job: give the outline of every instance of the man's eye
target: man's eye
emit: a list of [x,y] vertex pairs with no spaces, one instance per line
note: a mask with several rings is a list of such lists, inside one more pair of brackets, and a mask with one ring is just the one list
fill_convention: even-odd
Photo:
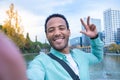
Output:
[[48,32],[53,32],[55,30],[53,29],[48,29]]
[[66,29],[63,27],[58,28],[61,30],[62,30]]

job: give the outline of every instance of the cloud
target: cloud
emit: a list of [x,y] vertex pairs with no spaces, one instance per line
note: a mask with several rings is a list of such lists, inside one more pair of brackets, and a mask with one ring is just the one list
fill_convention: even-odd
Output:
[[6,12],[8,8],[9,7],[2,5],[4,4],[0,4],[1,8],[0,6],[0,24],[3,24],[4,20],[8,17],[5,16],[7,15]]
[[44,39],[42,38],[45,38],[44,29],[43,25],[44,26],[45,17],[40,15],[37,15],[26,10],[20,9],[19,11],[20,17],[21,15],[22,23],[24,28],[25,34],[28,32],[32,41],[35,41],[35,36],[37,36],[39,41],[44,42]]

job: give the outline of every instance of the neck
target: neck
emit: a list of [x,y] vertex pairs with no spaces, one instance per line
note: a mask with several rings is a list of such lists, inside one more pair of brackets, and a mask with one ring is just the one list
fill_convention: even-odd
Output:
[[71,48],[67,47],[62,50],[59,51],[63,53],[65,54],[69,54],[70,53],[70,49]]

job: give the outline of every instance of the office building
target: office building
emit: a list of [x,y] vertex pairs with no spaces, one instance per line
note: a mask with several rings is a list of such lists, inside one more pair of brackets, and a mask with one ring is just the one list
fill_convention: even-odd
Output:
[[120,28],[120,11],[119,10],[115,10],[107,9],[109,10],[105,10],[104,13],[104,22],[105,36],[105,45],[109,45],[116,42],[117,40],[117,29]]

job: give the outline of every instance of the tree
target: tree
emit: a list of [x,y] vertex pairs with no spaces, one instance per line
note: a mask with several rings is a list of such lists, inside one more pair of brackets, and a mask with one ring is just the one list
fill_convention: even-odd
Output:
[[25,46],[24,47],[26,51],[27,52],[31,52],[32,48],[32,41],[30,40],[29,33],[27,33],[25,41]]
[[25,52],[30,53],[39,53],[40,49],[41,49],[42,43],[37,41],[37,37],[36,36],[36,41],[34,42],[31,41],[29,35],[29,33],[27,33],[26,37],[25,46],[25,50],[24,48]]
[[2,29],[2,25],[0,25],[0,31]]
[[111,44],[109,47],[109,50],[112,52],[119,53],[120,51],[120,45],[115,44]]
[[25,43],[25,39],[23,34],[23,30],[20,22],[21,22],[20,16],[18,15],[17,11],[14,10],[14,4],[11,4],[9,8],[10,9],[6,11],[6,13],[8,17],[4,22],[3,26],[2,27],[3,32],[5,32],[5,34],[15,42],[17,46],[21,49],[23,48]]
[[45,53],[49,52],[51,47],[48,43],[47,44],[46,42],[42,44],[42,49],[46,50],[45,51]]

